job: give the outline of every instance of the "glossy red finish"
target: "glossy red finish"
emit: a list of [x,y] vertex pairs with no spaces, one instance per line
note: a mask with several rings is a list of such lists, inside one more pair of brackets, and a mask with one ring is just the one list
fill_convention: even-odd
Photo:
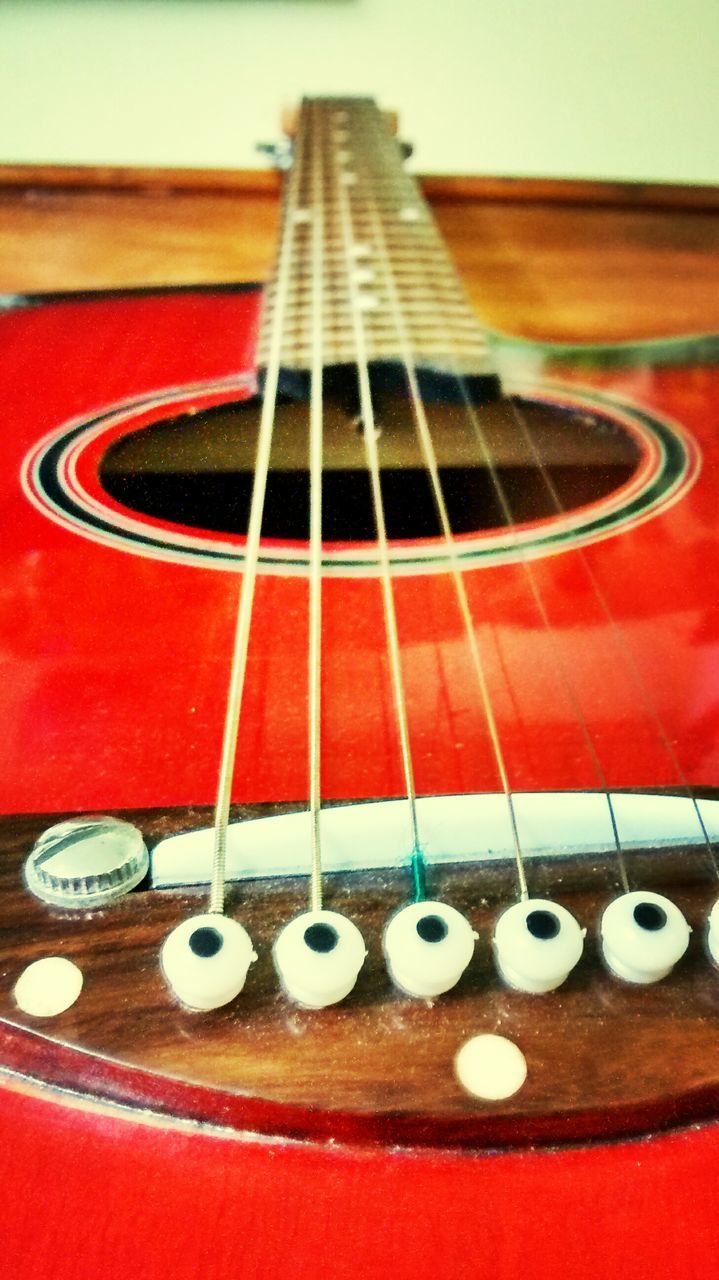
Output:
[[[61,1256],[63,1277],[317,1276],[488,1277],[612,1275],[627,1266],[639,1280],[712,1274],[718,1204],[712,1171],[719,1152],[717,1126],[642,1141],[574,1150],[471,1155],[367,1151],[259,1142],[177,1131],[1,1090],[0,1104],[7,1273],[48,1277]],[[0,709],[5,736],[0,805],[4,812],[109,809],[212,801],[238,581],[230,573],[143,557],[82,538],[35,509],[18,483],[23,461],[45,434],[132,397],[251,373],[258,296],[220,291],[50,302],[13,311],[0,318],[4,551]],[[716,542],[718,368],[650,365],[565,367],[565,380],[620,395],[679,423],[697,442],[702,470],[677,501],[652,518],[596,543],[532,562],[555,635],[546,635],[522,563],[476,569],[466,579],[513,789],[594,787],[597,777],[556,660],[560,650],[610,786],[672,786],[683,772],[694,785],[716,785],[719,774],[719,559]],[[498,781],[449,575],[396,578],[396,598],[418,792],[496,789]],[[374,578],[325,580],[324,797],[401,794],[401,777],[386,661],[379,585]],[[259,580],[235,793],[243,800],[301,799],[307,794],[306,711],[307,584],[302,577],[272,576]]]
[[0,1169],[3,1179],[3,1266],[5,1276],[94,1280],[98,1275],[149,1280],[241,1277],[245,1280],[316,1280],[318,1273],[340,1280],[435,1279],[439,1274],[463,1280],[519,1280],[529,1272],[543,1280],[561,1277],[584,1280],[629,1273],[638,1280],[690,1280],[713,1274],[719,1212],[719,1190],[712,1174],[719,1156],[719,1129],[712,1127],[616,1146],[479,1156],[395,1152],[379,1156],[356,1150],[264,1144],[155,1127],[0,1091]]
[[[235,574],[143,557],[79,537],[35,510],[17,483],[23,460],[40,438],[72,419],[91,416],[129,397],[250,373],[257,302],[255,294],[198,292],[43,304],[4,315],[0,386],[6,426],[0,446],[6,483],[4,497],[3,674],[0,711],[9,736],[0,800],[4,812],[207,803],[213,799],[237,587]],[[718,375],[713,369],[649,368],[583,371],[580,378],[678,420],[696,439],[704,462],[698,479],[679,501],[648,521],[587,547],[534,560],[532,570],[553,627],[551,637],[542,624],[523,563],[497,564],[465,575],[511,784],[515,790],[597,786],[596,772],[559,667],[565,665],[610,786],[675,785],[678,772],[646,704],[656,707],[683,770],[694,784],[715,784],[719,773],[715,602],[719,572],[713,545],[715,441],[712,429]],[[394,581],[418,793],[497,789],[498,779],[451,575],[396,577]],[[402,781],[387,666],[380,587],[376,579],[332,577],[324,590],[324,797],[401,795]],[[298,800],[307,794],[306,727],[307,582],[301,577],[261,576],[258,585],[235,789],[236,800]],[[608,628],[602,598],[618,625]],[[646,691],[638,697],[635,663]]]

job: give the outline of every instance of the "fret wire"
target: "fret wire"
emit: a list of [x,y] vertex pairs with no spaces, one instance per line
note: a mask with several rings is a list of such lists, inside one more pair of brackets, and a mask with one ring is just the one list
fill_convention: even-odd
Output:
[[[398,277],[401,295],[408,316],[431,333],[438,331],[434,317],[437,296],[440,292],[451,315],[453,343],[473,341],[480,372],[484,367],[485,340],[445,245],[428,215],[412,227],[412,248],[408,253],[407,230],[398,217],[398,206],[426,207],[413,178],[397,168],[400,162],[396,144],[387,137],[385,147],[369,156],[361,133],[371,112],[355,104],[348,104],[347,150],[361,158],[365,168],[369,166],[366,182],[345,185],[331,173],[324,173],[320,194],[325,215],[324,260],[323,339],[330,344],[343,329],[346,343],[354,342],[340,212],[345,202],[349,204],[355,242],[369,238],[367,199],[370,194],[381,218],[389,252]],[[299,165],[297,208],[303,210],[307,220],[297,223],[296,249],[291,266],[283,357],[306,369],[312,360],[307,350],[312,283],[311,254],[311,207],[314,201],[310,163]],[[386,299],[379,297],[377,308],[364,314],[367,340],[376,340],[377,331],[387,332]],[[271,320],[274,289],[269,285],[259,349],[262,354],[267,350],[267,330]],[[331,136],[332,103],[316,102],[318,118],[325,123]],[[422,342],[428,359],[442,354],[435,337]],[[392,358],[397,353],[384,346],[376,352],[377,358]],[[351,361],[351,353],[340,351],[338,355]],[[372,118],[377,119],[376,108],[371,108]],[[441,333],[446,345],[446,329]]]

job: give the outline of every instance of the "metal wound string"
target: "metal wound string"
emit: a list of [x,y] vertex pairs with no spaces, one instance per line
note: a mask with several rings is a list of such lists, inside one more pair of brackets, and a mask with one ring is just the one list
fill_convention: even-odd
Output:
[[226,842],[242,700],[244,688],[266,487],[269,467],[278,387],[284,315],[289,283],[295,209],[301,158],[304,145],[304,123],[301,119],[296,142],[295,163],[289,180],[274,300],[270,346],[266,370],[243,572],[240,583],[228,689],[213,830],[214,846],[209,911],[220,913],[224,911],[226,869]]
[[309,672],[309,786],[311,846],[310,908],[318,912],[322,906],[321,807],[321,642],[322,620],[322,478],[323,456],[323,263],[324,241],[323,180],[323,136],[318,123],[319,116],[316,105],[308,107],[314,127],[312,138],[312,243],[311,252],[312,286],[311,299],[312,355],[310,392],[309,469]]
[[[625,891],[629,890],[628,877],[613,804],[608,785],[595,745],[561,652],[530,562],[516,532],[514,516],[467,388],[465,380],[461,375],[454,340],[450,338],[452,364],[488,470],[507,525],[507,531],[518,552],[537,609],[553,650],[555,665],[577,720],[607,804],[621,884]],[[399,302],[392,272],[390,282],[396,312],[401,325],[405,367],[410,381],[416,419],[444,533],[452,552],[453,572],[466,607],[462,609],[473,652],[479,658],[471,613],[451,531],[430,433],[413,365],[411,371],[406,352],[410,346],[399,306]],[[384,258],[391,273],[385,240],[380,225]],[[435,232],[431,216],[427,209],[427,225]],[[438,301],[439,311],[443,310],[441,296]],[[387,138],[381,139],[386,146]]]
[[[358,379],[363,436],[371,488],[375,521],[386,634],[392,686],[411,832],[412,859],[421,859],[414,777],[411,754],[405,694],[401,666],[399,639],[394,602],[386,525],[381,487],[376,427],[374,415],[365,338],[360,302],[353,264],[353,225],[349,199],[341,168],[337,166],[337,195],[345,257]],[[416,874],[415,886],[417,897],[424,896],[423,875]]]
[[[539,615],[553,651],[555,668],[577,720],[601,790],[606,800],[620,881],[625,893],[630,890],[624,855],[620,840],[617,821],[607,779],[575,688],[559,646],[557,635],[552,625],[526,550],[517,535],[514,514],[474,405],[471,400],[465,378],[461,374],[454,340],[450,337],[450,357],[454,375],[460,387],[464,403],[482,454],[483,461],[488,471],[506,523],[507,533],[517,552]],[[427,210],[429,225],[434,229],[431,216]],[[461,581],[461,570],[456,568]],[[438,308],[443,309],[441,299]]]
[[405,372],[410,390],[415,422],[425,464],[430,477],[433,495],[469,647],[497,770],[508,809],[520,897],[525,900],[529,896],[526,874],[519,836],[514,802],[497,722],[492,703],[463,577],[458,562],[453,532],[451,528],[432,437],[418,383],[413,352],[402,310],[381,219],[373,200],[371,212],[375,240],[380,252]]

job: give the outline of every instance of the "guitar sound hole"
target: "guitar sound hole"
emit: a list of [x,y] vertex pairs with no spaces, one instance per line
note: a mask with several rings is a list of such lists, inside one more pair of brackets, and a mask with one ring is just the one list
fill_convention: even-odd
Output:
[[[428,403],[427,412],[451,529],[458,534],[505,528],[509,525],[547,519],[606,497],[631,478],[641,455],[634,438],[610,418],[530,401],[501,399],[468,412],[463,403]],[[236,535],[246,534],[253,483],[260,400],[224,405],[151,425],[114,442],[101,461],[100,478],[105,491],[124,506],[148,516],[192,528]],[[410,408],[404,398],[384,396],[378,448],[387,533],[394,541],[440,537],[435,499]],[[351,410],[330,400],[324,412],[323,538],[326,543],[373,542],[376,532],[364,443]],[[285,399],[278,404],[263,518],[263,538],[306,543],[309,523],[308,414],[305,402]]]

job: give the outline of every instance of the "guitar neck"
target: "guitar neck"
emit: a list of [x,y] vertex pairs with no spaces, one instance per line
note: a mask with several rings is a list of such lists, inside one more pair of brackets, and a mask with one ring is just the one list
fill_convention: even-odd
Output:
[[258,356],[260,367],[268,364],[274,346],[282,368],[308,370],[320,351],[323,365],[353,364],[365,356],[369,361],[402,359],[469,375],[491,371],[485,335],[470,305],[445,244],[414,178],[404,170],[401,146],[392,135],[385,115],[368,99],[305,99],[299,113],[293,165],[285,183],[282,223],[276,267],[266,293]]

